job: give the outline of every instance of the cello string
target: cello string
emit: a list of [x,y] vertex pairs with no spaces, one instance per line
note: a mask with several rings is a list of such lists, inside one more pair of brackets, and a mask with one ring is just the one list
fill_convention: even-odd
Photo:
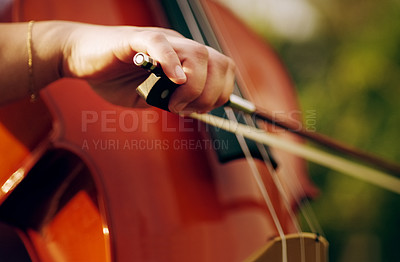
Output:
[[[308,217],[312,216],[310,217],[315,217],[313,212],[309,212],[313,209],[309,208],[303,209],[304,208],[300,209],[300,210],[303,215],[303,216],[307,218],[306,221],[309,227],[312,228],[321,228],[318,223],[312,222],[314,221]],[[297,182],[297,184],[300,188],[304,195],[304,188],[302,188],[301,184],[298,179],[300,178],[296,175],[292,175]],[[242,88],[241,91],[245,91],[243,90],[244,88],[247,92],[246,96],[251,98],[251,92],[248,91],[248,86],[247,88],[246,84],[242,84]],[[294,194],[292,193],[293,198],[296,200],[297,204],[300,204],[300,197],[303,195],[298,194]],[[246,70],[245,69],[243,73],[241,69],[237,74],[243,79],[243,76],[240,76],[244,73],[248,74]],[[262,154],[264,159],[269,159],[267,160],[268,162],[270,158],[267,151],[266,154]],[[226,42],[227,40],[223,39],[219,40],[223,42],[225,41]],[[288,198],[287,194],[290,192],[286,193],[285,194],[287,200]],[[252,80],[251,76],[247,78],[251,80],[252,82]],[[307,206],[310,207],[309,202],[307,198],[308,204]],[[286,209],[293,211],[290,207]],[[233,41],[233,39],[228,39],[228,42],[229,41]],[[254,91],[258,92],[258,88]],[[279,187],[277,183],[275,181],[275,184]],[[218,30],[218,27],[216,27],[215,30]],[[234,51],[239,52],[239,49]],[[239,55],[239,62],[241,58]],[[233,48],[237,48],[234,45]],[[243,80],[242,83],[246,83]],[[296,173],[295,171],[291,173]],[[255,83],[252,84],[255,86]],[[227,45],[225,44],[225,46],[229,46]],[[285,173],[284,171],[281,173]],[[322,232],[322,228],[321,231],[319,232]],[[264,151],[266,151],[265,148]]]
[[[281,166],[281,174],[286,175],[290,174],[291,182],[295,184],[295,187],[287,186],[289,192],[285,192],[282,184],[278,177],[277,172],[272,168],[268,152],[266,150],[264,146],[260,146],[259,151],[266,155],[262,157],[268,160],[270,164],[266,163],[266,165],[271,169],[270,173],[275,183],[279,188],[280,191],[286,193],[281,193],[284,199],[286,207],[289,212],[291,216],[295,216],[293,210],[290,206],[288,198],[288,195],[291,194],[295,200],[298,207],[300,207],[300,211],[302,215],[305,219],[307,225],[312,232],[320,234],[325,235],[320,225],[316,219],[315,215],[311,207],[309,199],[307,198],[300,199],[301,196],[306,196],[306,194],[303,187],[300,183],[299,178],[296,174],[296,172],[291,165],[287,165]],[[294,220],[299,232],[301,232],[299,240],[301,257],[301,261],[304,262],[306,261],[305,252],[305,241],[303,236],[303,232],[299,223],[297,219],[292,219]],[[316,261],[320,261],[320,258],[317,253]],[[284,179],[284,181],[288,182],[288,179]],[[293,191],[297,189],[297,193]]]
[[[307,197],[300,199],[300,196],[295,198],[297,206],[301,207],[301,214],[304,218],[308,227],[309,227],[310,231],[311,232],[324,236],[325,236],[325,234],[317,219],[309,201],[308,197]],[[299,179],[297,176],[293,176],[292,181],[296,185],[293,187],[288,187],[291,192],[292,196],[299,196],[306,195],[303,186],[301,186]],[[286,166],[282,168],[287,170],[283,173],[295,173],[295,172],[291,166]]]
[[[277,175],[274,169],[272,168],[270,160],[271,159],[266,150],[265,147],[260,145],[261,144],[256,143],[259,150],[266,165],[270,172],[269,173],[272,177],[275,184],[284,200],[285,207],[288,212],[293,224],[296,228],[296,229],[299,233],[301,230],[297,220],[294,215],[293,211],[290,207],[287,194],[282,188],[281,184],[277,178]],[[301,261],[305,261],[304,236],[303,238],[303,235],[301,231],[300,238],[300,239]],[[251,118],[249,122],[249,120],[247,120],[247,124],[254,123],[251,125],[255,126],[255,124]],[[307,212],[303,209],[301,209],[301,212]],[[206,1],[204,5],[207,5]],[[215,40],[216,43],[217,42],[219,40]],[[267,164],[269,161],[270,165]],[[299,202],[297,197],[297,202]],[[205,20],[203,21],[207,21],[209,20]],[[240,90],[243,91],[243,89]],[[307,216],[307,214],[304,215]]]
[[[218,50],[223,51],[219,44],[217,39],[213,33],[209,24],[204,24],[207,20],[206,16],[200,5],[196,5],[198,2],[179,0],[177,2],[182,12],[189,28],[190,32],[195,40],[203,44],[206,44],[204,38],[205,36],[208,42],[213,42],[212,46]],[[208,28],[207,34],[203,35],[200,30],[201,27],[204,33]],[[203,19],[196,20],[196,15]],[[236,92],[239,90],[236,84],[235,86]],[[200,21],[205,22],[201,25],[198,25]],[[236,116],[234,116],[234,121],[237,121]],[[194,11],[193,6],[197,7]]]
[[[280,194],[283,198],[283,200],[286,209],[289,214],[291,220],[296,229],[300,234],[300,245],[301,257],[301,261],[305,262],[305,257],[304,238],[297,220],[294,215],[293,211],[290,207],[287,194],[283,189],[282,185],[278,181],[276,172],[272,166],[270,159],[271,159],[266,150],[265,147],[257,143],[256,143],[259,150],[263,159],[264,163],[269,171],[269,173],[272,177],[274,183]],[[212,33],[213,41],[218,44],[219,50],[222,50],[216,37],[216,36]],[[248,124],[252,123],[251,125],[255,126],[256,125],[253,120],[247,116],[247,120],[246,120]],[[206,16],[203,9],[201,9],[203,16]],[[211,28],[211,24],[207,24],[206,27]],[[201,21],[207,21],[209,20],[203,19]],[[206,1],[204,4],[207,5]],[[216,29],[218,30],[218,26]],[[212,32],[212,29],[210,31]]]
[[[284,189],[282,184],[278,176],[278,174],[275,168],[273,168],[269,154],[264,146],[259,143],[256,143],[258,149],[262,156],[264,162],[274,183],[283,199],[283,202],[296,229],[300,236],[299,240],[300,248],[301,262],[306,262],[305,251],[305,242],[302,229],[298,221],[297,220],[292,208],[290,207],[290,203],[288,193]],[[253,121],[249,121],[250,115],[246,115],[245,120],[248,125],[255,127],[255,123]],[[281,169],[284,175],[283,169]],[[296,201],[297,203],[297,199],[295,197]]]
[[[303,216],[307,223],[307,224],[310,228],[311,232],[317,233],[323,235],[321,236],[325,236],[325,234],[317,219],[316,218],[315,214],[311,206],[311,204],[308,198],[307,197],[302,199],[296,198],[295,198],[298,206],[301,206],[302,210],[305,209],[302,213]],[[299,179],[296,175],[292,180],[296,185],[293,187],[289,187],[289,190],[292,190],[291,194],[294,195],[306,195],[303,186],[301,186]],[[291,173],[295,172],[291,166],[285,166],[284,169],[290,169],[285,172]],[[301,192],[295,192],[293,191],[297,189],[297,190]]]
[[[207,16],[203,8],[202,9],[203,5],[198,1],[194,1],[190,0],[187,2],[189,3],[189,7],[187,7],[199,16],[197,17],[202,17],[198,21],[199,24],[201,29],[203,30],[204,34],[199,33],[195,34],[200,36],[204,35],[206,40],[210,43],[212,42],[211,46],[222,52],[222,49],[216,36],[213,32],[213,31],[212,27],[208,21]],[[232,113],[227,114],[231,119],[237,122],[237,118],[235,114],[234,115],[232,110]],[[235,82],[235,88],[236,93],[240,94],[240,92],[238,87]],[[247,144],[245,144],[247,149],[245,150],[249,151]],[[202,40],[203,42],[204,44],[204,40]],[[195,20],[194,18],[193,21]]]
[[[276,169],[272,165],[270,156],[266,149],[262,144],[258,143],[256,143],[258,149],[269,172],[273,181],[283,198],[283,202],[292,220],[297,231],[300,232],[302,231],[300,226],[297,220],[292,208],[290,208],[290,203],[288,195],[285,191],[283,186],[280,180],[279,179]],[[246,115],[245,118],[246,124],[253,127],[257,128],[249,115]]]
[[[301,198],[306,195],[305,191],[299,180],[299,176],[296,175],[297,172],[294,169],[292,165],[285,165],[281,167],[280,173],[284,175],[292,174],[290,176],[290,181],[296,185],[294,187],[290,186],[286,187],[290,189],[288,193],[283,190],[282,182],[288,182],[289,180],[285,179],[282,181],[278,179],[278,175],[276,172],[270,171],[271,176],[274,180],[275,185],[279,188],[280,192],[285,192],[281,194],[286,201],[284,202],[288,203],[288,195],[291,194],[295,200],[299,208],[300,206],[300,211],[306,221],[306,225],[311,229],[311,232],[317,233],[323,236],[325,235],[319,223],[311,206],[310,202],[308,198]],[[269,154],[264,147],[257,144],[265,162],[266,158],[269,163],[270,161]],[[302,261],[304,261],[304,237],[300,237],[300,241],[302,257]],[[286,204],[286,208],[293,218],[294,212],[290,205]],[[297,231],[301,231],[301,227],[300,227],[297,219],[292,219],[299,230]],[[249,73],[245,70],[241,70],[237,73],[240,75],[244,73]],[[251,92],[247,91],[249,98],[253,101]],[[244,80],[242,86],[243,87],[248,90],[248,88]],[[252,77],[248,77],[249,81],[253,81]],[[259,89],[255,89],[255,93],[259,93]],[[238,56],[239,62],[242,56]],[[223,38],[222,41],[226,41]],[[231,42],[234,39],[230,39]],[[233,48],[237,48],[234,45]],[[266,163],[267,166],[271,166],[269,165]],[[249,125],[249,122],[246,123]],[[243,80],[243,76],[241,76]],[[294,193],[299,192],[301,193]]]
[[[285,234],[274,207],[265,186],[260,173],[251,154],[244,137],[237,134],[235,134],[244,154],[246,159],[248,162],[253,174],[254,179],[255,179],[259,189],[266,203],[274,223],[282,240],[282,260],[287,262],[287,246]],[[237,119],[232,109],[226,106],[224,109],[228,117],[232,121],[237,122]]]
[[[275,169],[269,168],[270,172],[271,175],[275,184],[279,191],[281,196],[283,196],[284,200],[285,203],[286,201],[285,207],[289,213],[290,216],[293,224],[294,224],[298,232],[302,231],[301,230],[301,229],[296,218],[293,217],[295,217],[292,209],[288,203],[288,193],[283,190],[282,189],[282,185],[278,181],[276,172],[270,171]],[[267,167],[272,167],[266,163],[270,162],[270,158],[267,151],[266,151],[264,146],[257,144],[257,146]],[[300,239],[301,253],[301,258],[303,262],[305,260],[304,243],[304,239],[302,236]],[[301,209],[302,214],[303,213],[308,211],[307,210]],[[245,84],[244,86],[246,90],[248,90],[247,86]],[[249,97],[250,92],[247,91],[247,95]],[[297,203],[298,201],[299,203],[299,199],[295,197]],[[220,41],[226,41],[225,39],[221,39]],[[215,30],[218,30],[218,27],[216,27]],[[308,217],[306,213],[304,216]],[[239,71],[239,74],[241,74],[241,71]],[[230,39],[231,41],[234,39]],[[249,124],[249,120],[247,123]],[[263,150],[261,149],[259,148],[263,148]],[[241,57],[238,58],[241,59]],[[240,90],[243,91],[243,89]],[[254,122],[253,125],[255,125]],[[312,227],[312,225],[309,226]],[[238,51],[240,50],[235,50]],[[311,220],[306,220],[309,221]]]
[[[303,196],[307,196],[303,186],[301,184],[295,170],[292,165],[284,165],[280,166],[282,174],[286,175],[290,174],[290,181],[294,186],[287,185],[289,192],[285,193],[288,195],[290,194],[296,202],[297,206],[301,208],[300,211],[306,221],[307,225],[312,232],[322,234],[324,237],[324,233],[318,222],[312,208],[308,197],[301,197]],[[281,186],[282,190],[284,190],[282,185],[279,179],[277,177],[278,182]],[[289,179],[283,179],[287,184],[289,181]],[[265,154],[269,155],[268,154],[264,147]],[[289,209],[292,210],[292,208]]]
[[[243,136],[238,136],[236,133],[236,136],[243,152],[252,171],[253,176],[257,183],[261,193],[272,217],[276,228],[282,240],[282,255],[283,261],[287,262],[287,248],[286,239],[282,227],[278,218],[277,217],[276,212],[266,191],[266,188],[255,165],[254,159],[252,157],[247,145],[244,140]],[[194,11],[190,5],[189,1],[177,0],[178,5],[183,15],[190,32],[192,35],[193,39],[201,43],[205,44],[204,38],[196,21]],[[208,36],[213,38],[212,40],[216,46],[212,46],[222,52],[222,50],[214,34],[209,33]],[[225,108],[225,112],[231,119],[231,121],[237,121],[236,117],[232,110]],[[206,16],[204,12],[200,6],[197,6],[197,10],[201,12],[200,16],[204,17],[199,21],[207,21]],[[211,28],[209,24],[206,26],[202,26],[204,31],[204,27]],[[238,88],[235,84],[236,93],[238,93]],[[210,42],[212,39],[206,39]],[[213,30],[208,30],[211,32]]]

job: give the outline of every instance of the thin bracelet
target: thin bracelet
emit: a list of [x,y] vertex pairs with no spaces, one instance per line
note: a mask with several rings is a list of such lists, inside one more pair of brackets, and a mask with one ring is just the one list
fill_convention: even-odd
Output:
[[32,102],[32,103],[37,101],[38,96],[36,92],[34,84],[33,65],[32,45],[32,28],[34,23],[33,19],[32,21],[29,21],[28,26],[27,37],[27,41],[28,61],[28,66],[29,82],[30,102]]

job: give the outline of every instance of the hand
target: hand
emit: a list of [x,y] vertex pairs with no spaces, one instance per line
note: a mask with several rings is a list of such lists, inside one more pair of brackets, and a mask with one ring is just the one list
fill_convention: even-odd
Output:
[[139,97],[136,93],[135,88],[144,81],[148,74],[144,70],[133,65],[132,59],[136,52],[145,52],[160,63],[166,75],[174,82],[181,85],[172,96],[169,105],[170,112],[205,112],[222,105],[227,101],[233,89],[234,83],[234,64],[231,59],[211,48],[185,38],[176,32],[171,30],[159,28],[125,27],[112,27],[72,23],[72,28],[63,49],[62,71],[64,76],[81,78],[87,80],[97,93],[112,103],[124,106],[136,106]]

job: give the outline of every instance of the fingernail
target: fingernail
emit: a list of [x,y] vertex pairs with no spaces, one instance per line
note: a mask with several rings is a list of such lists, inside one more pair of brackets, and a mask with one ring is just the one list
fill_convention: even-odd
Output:
[[186,80],[186,75],[183,70],[181,66],[177,65],[179,66],[176,66],[175,70],[175,74],[178,80],[179,79]]
[[181,112],[187,104],[188,103],[183,102],[178,104],[174,107],[174,111],[177,113]]

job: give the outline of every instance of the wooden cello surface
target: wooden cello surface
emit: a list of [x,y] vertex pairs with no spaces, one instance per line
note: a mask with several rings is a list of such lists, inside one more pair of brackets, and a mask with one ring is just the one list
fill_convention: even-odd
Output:
[[[239,159],[223,164],[218,162],[213,147],[224,146],[224,141],[217,145],[210,140],[204,126],[192,120],[179,117],[157,109],[130,109],[114,106],[99,98],[84,81],[63,79],[48,86],[41,94],[41,102],[32,105],[22,101],[1,109],[1,136],[10,143],[0,148],[2,156],[6,156],[9,148],[16,148],[0,176],[0,183],[16,185],[2,191],[0,211],[2,220],[16,227],[33,261],[242,261],[278,234],[276,226],[251,174],[246,159]],[[220,30],[222,39],[242,39],[233,45],[228,40],[223,47],[239,66],[238,71],[243,72],[237,79],[248,87],[249,96],[269,108],[279,110],[296,110],[297,106],[289,78],[272,51],[227,11],[212,1],[202,1],[207,11],[215,19],[211,24],[227,26],[236,30]],[[31,0],[14,2],[14,16],[21,21],[59,19],[110,25],[165,26],[161,6],[155,1],[121,1],[99,0],[83,1]],[[279,192],[270,178],[268,168],[260,161],[256,160],[257,168],[263,175],[264,182],[285,234],[295,231]],[[280,167],[291,164],[291,168],[304,171],[303,162],[276,151]],[[312,193],[313,189],[304,173],[300,171],[298,176],[305,187],[305,195],[295,197],[301,198]],[[249,60],[243,60],[255,51],[264,62],[254,68]],[[14,120],[21,115],[28,120],[21,126]],[[15,118],[10,118],[7,112],[15,112]]]

